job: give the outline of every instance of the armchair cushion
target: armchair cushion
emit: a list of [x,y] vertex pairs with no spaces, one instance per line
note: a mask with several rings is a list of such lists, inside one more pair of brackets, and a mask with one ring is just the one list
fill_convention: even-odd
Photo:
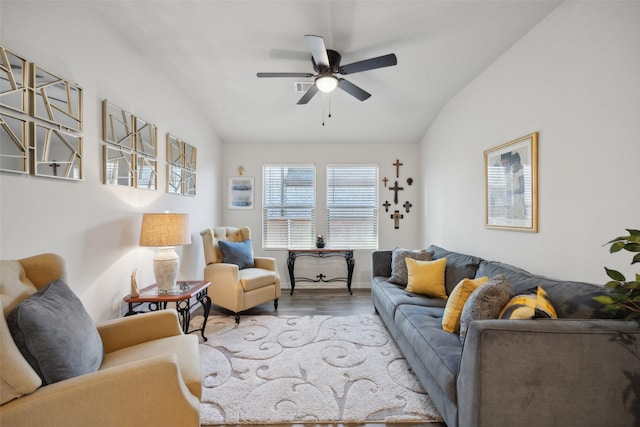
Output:
[[[26,361],[15,344],[11,336],[4,316],[0,316],[0,369],[2,375],[0,381],[0,405],[26,394],[30,394],[41,386],[42,382],[36,373]],[[0,302],[0,309],[2,309],[2,302]]]
[[255,267],[253,250],[252,247],[251,240],[239,241],[241,242],[219,240],[218,244],[222,254],[222,262],[237,265],[241,269]]
[[59,279],[47,285],[17,305],[7,316],[7,324],[17,347],[45,385],[95,371],[99,368],[103,357],[103,345],[95,325],[79,299],[63,280]]

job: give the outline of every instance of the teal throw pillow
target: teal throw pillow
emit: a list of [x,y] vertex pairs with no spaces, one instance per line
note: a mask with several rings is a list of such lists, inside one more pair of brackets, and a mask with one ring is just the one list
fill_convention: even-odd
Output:
[[227,241],[219,240],[218,245],[222,254],[222,262],[225,263],[238,265],[240,269],[255,267],[253,250],[252,249],[251,240],[248,240],[240,242]]
[[42,288],[21,302],[9,312],[6,319],[8,327],[16,345],[24,357],[41,379],[44,385],[53,383],[96,371],[102,363],[104,352],[101,338],[92,320],[80,300],[63,280],[59,279]]

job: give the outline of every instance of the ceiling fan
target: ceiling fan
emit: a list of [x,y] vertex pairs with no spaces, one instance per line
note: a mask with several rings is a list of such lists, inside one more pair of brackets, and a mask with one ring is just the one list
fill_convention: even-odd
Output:
[[286,73],[259,72],[256,76],[260,78],[281,77],[288,77],[315,78],[314,84],[307,91],[297,103],[299,105],[308,103],[319,90],[326,93],[333,91],[337,87],[343,90],[361,101],[368,99],[372,95],[354,84],[340,77],[336,77],[335,74],[347,75],[374,69],[397,65],[397,59],[395,54],[389,54],[356,62],[346,65],[340,65],[341,55],[336,51],[326,49],[323,37],[315,35],[305,35],[305,40],[312,55],[312,65],[317,74],[309,73]]

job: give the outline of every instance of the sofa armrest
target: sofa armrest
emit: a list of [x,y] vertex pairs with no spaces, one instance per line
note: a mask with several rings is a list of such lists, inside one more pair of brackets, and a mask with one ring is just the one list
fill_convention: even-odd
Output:
[[195,427],[199,425],[199,400],[190,393],[183,381],[175,354],[153,357],[84,375],[42,387],[35,392],[0,406],[0,417],[3,425],[15,425],[80,427],[89,426],[152,426],[167,425]]
[[113,351],[153,340],[182,334],[177,313],[174,309],[168,309],[134,315],[107,321],[98,325],[97,328],[102,340],[105,353],[109,353]]
[[382,250],[380,251],[373,251],[371,265],[372,277],[380,276],[383,277],[391,277],[392,250]]
[[541,426],[545,425],[614,426],[633,425],[637,420],[638,391],[637,385],[640,380],[640,331],[635,323],[609,320],[539,320],[489,320],[472,322],[465,339],[457,383],[458,425],[472,427]]
[[204,269],[204,279],[212,283],[213,284],[222,282],[223,283],[239,283],[240,279],[239,274],[239,267],[234,264],[220,263],[208,264]]

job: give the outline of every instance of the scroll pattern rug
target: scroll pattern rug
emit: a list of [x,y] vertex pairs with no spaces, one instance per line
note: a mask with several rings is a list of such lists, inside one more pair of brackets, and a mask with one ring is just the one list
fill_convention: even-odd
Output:
[[[200,349],[203,376],[203,395],[201,405],[201,421],[203,425],[232,424],[311,423],[414,422],[442,422],[441,417],[411,371],[409,366],[380,320],[374,315],[332,316],[243,316],[238,327],[231,316],[210,316],[206,329],[207,342],[201,342]],[[203,317],[193,319],[192,326],[201,326]]]

